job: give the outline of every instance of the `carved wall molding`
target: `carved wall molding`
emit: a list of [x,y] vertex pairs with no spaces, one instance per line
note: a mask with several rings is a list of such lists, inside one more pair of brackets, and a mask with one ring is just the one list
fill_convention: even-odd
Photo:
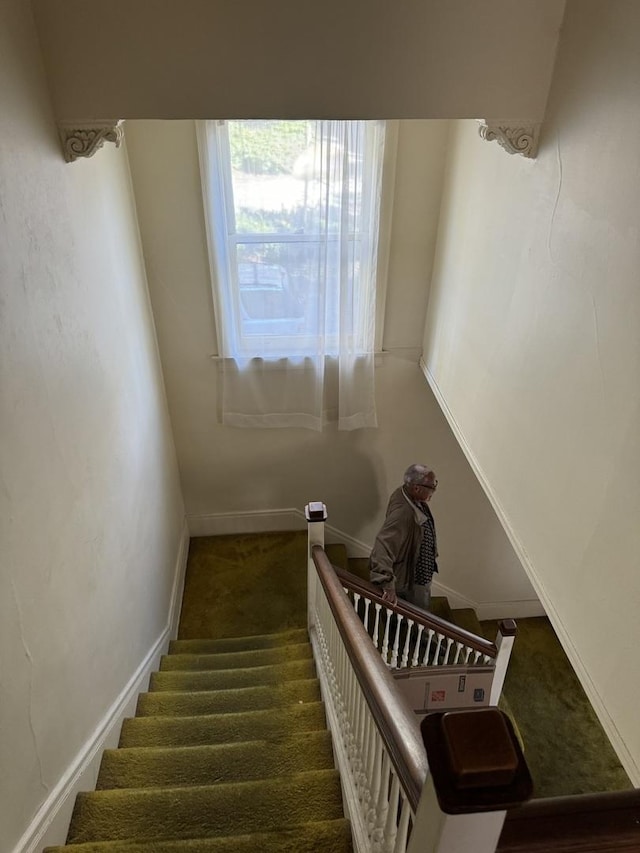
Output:
[[105,142],[113,142],[118,148],[121,144],[123,137],[123,120],[109,120],[107,121],[75,122],[63,122],[59,124],[59,131],[62,142],[64,157],[67,162],[73,162],[81,157],[90,157],[103,146]]
[[532,122],[501,120],[479,120],[479,135],[487,141],[497,141],[500,146],[510,154],[519,154],[532,159],[537,156],[541,124]]

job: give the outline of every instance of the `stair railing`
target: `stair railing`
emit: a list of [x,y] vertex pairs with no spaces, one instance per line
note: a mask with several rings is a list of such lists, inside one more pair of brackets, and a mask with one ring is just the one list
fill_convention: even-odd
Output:
[[378,587],[345,570],[335,567],[336,572],[373,642],[385,662],[392,668],[465,664],[469,666],[494,665],[498,650],[496,644],[470,632],[400,599],[393,606],[384,600]]
[[334,568],[373,642],[387,664],[394,669],[421,666],[444,666],[448,665],[489,666],[500,671],[503,683],[517,629],[515,621],[510,619],[503,620],[499,623],[496,641],[492,642],[399,598],[394,606],[383,600],[378,587],[339,567]]
[[[448,732],[440,719],[448,715],[431,714],[420,724],[352,605],[323,548],[326,510],[322,503],[306,506],[309,525],[308,580],[308,627],[343,789],[346,813],[351,822],[356,853],[457,853],[468,850],[477,853],[494,853],[507,810],[525,800],[529,794],[526,784],[519,784],[523,773],[531,785],[517,740],[508,720],[495,708],[483,708],[457,712],[454,722],[464,719],[462,739],[456,744],[455,726]],[[493,727],[489,739],[502,759],[507,755],[517,757],[516,765],[506,768],[519,782],[516,794],[503,783],[504,766],[494,767],[501,781],[500,796],[487,780],[487,767],[492,780],[494,756],[476,755],[478,745],[487,744],[486,721]],[[481,786],[471,777],[481,768]]]

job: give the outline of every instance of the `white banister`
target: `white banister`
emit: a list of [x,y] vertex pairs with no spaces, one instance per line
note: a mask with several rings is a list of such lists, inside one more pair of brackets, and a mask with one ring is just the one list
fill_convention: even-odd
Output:
[[[345,811],[351,822],[355,853],[494,853],[507,809],[526,800],[530,793],[530,778],[510,721],[495,707],[426,714],[422,726],[397,681],[421,676],[420,659],[434,668],[432,678],[462,678],[451,671],[461,658],[479,664],[464,676],[465,682],[491,677],[493,657],[481,650],[496,651],[491,643],[464,632],[430,628],[368,596],[362,589],[350,589],[343,572],[337,574],[324,553],[324,523],[327,517],[325,504],[315,503],[304,508],[309,523],[308,572],[309,632],[345,800]],[[507,653],[513,642],[507,625],[499,644]],[[445,722],[453,715],[464,715],[462,730]],[[495,750],[499,760],[478,748],[484,744]],[[433,619],[434,626],[443,626],[443,620]],[[488,674],[479,670],[483,663]]]

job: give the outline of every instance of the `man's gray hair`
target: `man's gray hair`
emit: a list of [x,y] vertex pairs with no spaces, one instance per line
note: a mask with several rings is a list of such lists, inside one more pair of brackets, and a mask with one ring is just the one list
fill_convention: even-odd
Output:
[[413,464],[404,472],[404,485],[412,485],[418,483],[422,483],[429,473],[433,473],[431,467],[421,464]]

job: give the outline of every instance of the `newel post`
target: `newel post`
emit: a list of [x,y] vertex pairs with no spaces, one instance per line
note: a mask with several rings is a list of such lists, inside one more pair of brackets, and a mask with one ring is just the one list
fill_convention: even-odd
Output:
[[490,706],[497,706],[501,695],[511,654],[517,631],[517,626],[515,621],[511,619],[506,619],[498,623],[498,633],[495,641],[498,651],[496,659],[489,702]]
[[319,545],[324,549],[324,524],[327,518],[327,512],[325,504],[321,502],[310,502],[305,507],[305,514],[308,524],[307,573],[307,612],[308,628],[312,627],[314,623],[317,578],[317,574],[312,557],[312,546]]
[[495,853],[507,810],[520,805],[531,797],[533,785],[522,751],[510,720],[498,708],[485,707],[473,709],[428,714],[420,725],[428,759],[429,771],[421,796],[407,853]]

